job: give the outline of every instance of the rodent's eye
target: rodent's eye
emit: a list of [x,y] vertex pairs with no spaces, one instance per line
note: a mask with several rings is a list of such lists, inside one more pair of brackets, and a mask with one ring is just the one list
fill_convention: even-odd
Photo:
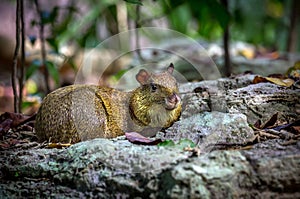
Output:
[[153,91],[154,93],[157,89],[157,86],[153,83],[150,83],[152,93]]

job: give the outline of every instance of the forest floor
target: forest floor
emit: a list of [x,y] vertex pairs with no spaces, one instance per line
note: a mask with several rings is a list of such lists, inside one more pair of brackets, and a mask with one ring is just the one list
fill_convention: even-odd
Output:
[[299,127],[300,95],[299,88],[292,86],[281,86],[269,81],[254,82],[255,75],[247,75],[184,84],[180,86],[183,102],[182,118],[164,132],[159,132],[153,140],[162,139],[161,144],[150,146],[143,142],[136,144],[130,142],[123,136],[113,139],[96,139],[78,143],[69,147],[51,148],[45,143],[38,143],[33,128],[33,121],[21,115],[9,114],[1,115],[0,170],[0,195],[4,198],[47,198],[116,197],[180,198],[184,197],[199,198],[207,197],[220,198],[253,198],[278,197],[291,198],[300,197],[300,137]]

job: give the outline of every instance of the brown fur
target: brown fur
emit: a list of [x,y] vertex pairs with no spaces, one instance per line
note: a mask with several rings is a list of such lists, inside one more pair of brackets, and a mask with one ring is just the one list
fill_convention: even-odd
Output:
[[[142,85],[131,92],[124,92],[111,88],[92,85],[74,85],[58,89],[46,96],[38,112],[36,120],[36,133],[40,141],[51,140],[51,142],[59,142],[64,143],[68,142],[75,143],[81,141],[99,137],[104,138],[112,138],[122,135],[126,132],[130,132],[134,131],[146,136],[153,136],[159,129],[169,127],[179,118],[181,111],[181,104],[180,100],[172,110],[166,110],[165,100],[170,96],[178,94],[177,82],[171,74],[173,70],[170,65],[167,71],[157,74],[150,74],[144,70],[140,71],[136,78]],[[154,91],[152,84],[156,85]]]

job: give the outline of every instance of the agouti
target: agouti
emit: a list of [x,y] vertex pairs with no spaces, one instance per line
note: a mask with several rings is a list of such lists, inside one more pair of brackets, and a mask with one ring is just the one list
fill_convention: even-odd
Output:
[[181,111],[181,100],[178,94],[178,88],[176,79],[172,75],[174,68],[173,64],[170,64],[166,71],[156,74],[151,74],[142,68],[136,76],[137,80],[141,86],[130,92],[124,92],[111,88],[92,85],[72,85],[58,89],[47,95],[43,101],[36,117],[35,131],[40,141],[47,141],[65,143],[74,143],[95,138],[112,138],[122,135],[126,132],[137,132],[146,137],[155,135],[157,131],[170,126],[179,118]]

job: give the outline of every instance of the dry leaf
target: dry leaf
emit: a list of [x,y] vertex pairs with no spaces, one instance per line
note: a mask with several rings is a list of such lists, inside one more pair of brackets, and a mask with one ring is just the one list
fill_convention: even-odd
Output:
[[283,129],[289,130],[295,133],[295,134],[299,133],[300,134],[299,128],[300,124],[300,120],[297,120],[293,122],[288,124],[280,125],[274,128],[273,129],[277,131],[279,131]]
[[261,120],[260,119],[256,121],[254,125],[255,128],[260,129],[261,129]]
[[11,128],[16,127],[20,124],[25,121],[29,118],[31,117],[29,116],[28,116],[18,113],[17,113],[6,112],[1,115],[0,116],[0,123],[4,122],[5,120],[10,119],[13,121],[11,125],[12,125]]
[[278,114],[278,112],[275,114],[267,121],[261,126],[261,129],[263,129],[271,127],[277,122]]
[[263,77],[259,76],[255,76],[255,77],[252,82],[255,84],[263,82],[267,82],[267,80]]
[[300,133],[300,126],[293,126],[292,125],[291,130],[294,134],[299,135]]
[[282,79],[278,78],[268,77],[256,76],[253,81],[254,84],[264,82],[270,82],[277,85],[287,87],[291,87],[293,85],[294,81],[294,80],[288,78],[286,79]]
[[274,116],[273,114],[271,118],[262,124],[261,120],[257,120],[253,126],[254,128],[259,129],[264,129],[269,128],[274,126],[277,121],[278,117],[278,112],[274,114]]
[[161,139],[153,140],[143,136],[141,134],[134,132],[128,132],[130,133],[125,133],[126,139],[132,143],[136,144],[149,145],[156,145],[163,141]]
[[11,127],[11,126],[13,122],[13,120],[11,119],[7,119],[3,121],[0,123],[0,137],[1,137],[6,133],[8,132]]

